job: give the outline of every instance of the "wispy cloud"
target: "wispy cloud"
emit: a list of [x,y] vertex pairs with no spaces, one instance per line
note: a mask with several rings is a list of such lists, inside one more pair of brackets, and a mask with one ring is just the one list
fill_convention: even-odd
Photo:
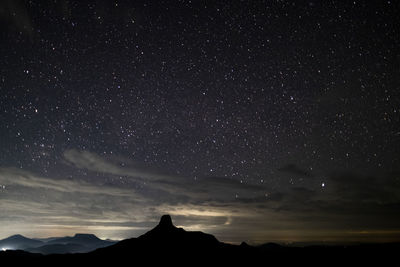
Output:
[[40,188],[45,190],[49,190],[63,192],[67,192],[71,193],[75,192],[93,194],[99,194],[110,195],[131,196],[133,195],[125,190],[117,189],[110,186],[98,186],[82,181],[77,180],[57,179],[51,178],[41,177],[30,172],[15,168],[0,168],[0,184],[7,186],[20,186],[30,188]]
[[97,155],[87,151],[69,150],[64,153],[65,160],[77,167],[95,172],[107,173],[113,175],[123,175],[136,182],[145,182],[147,189],[151,190],[162,191],[169,194],[168,197],[175,202],[199,202],[213,200],[225,201],[234,200],[239,197],[244,198],[255,198],[264,196],[266,192],[266,186],[241,183],[237,180],[224,177],[200,177],[197,181],[187,177],[167,175],[154,172],[155,171],[134,168],[129,163],[122,167]]
[[311,171],[304,169],[294,164],[288,164],[278,169],[279,171],[284,172],[291,174],[293,174],[297,176],[304,177],[313,177],[313,175],[311,172]]

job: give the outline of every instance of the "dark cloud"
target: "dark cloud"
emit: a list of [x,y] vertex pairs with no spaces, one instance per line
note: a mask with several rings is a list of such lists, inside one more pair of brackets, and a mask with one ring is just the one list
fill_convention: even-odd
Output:
[[358,201],[364,203],[391,203],[400,201],[400,181],[399,176],[385,173],[379,176],[365,176],[347,172],[348,173],[333,173],[330,178],[334,192],[339,195],[342,200],[353,201]]
[[309,171],[305,169],[301,168],[298,166],[294,164],[288,164],[278,169],[279,171],[287,173],[297,175],[295,176],[308,177],[314,177],[312,173]]
[[400,213],[398,212],[400,205],[400,183],[397,176],[390,174],[383,174],[379,176],[365,176],[353,173],[345,172],[337,172],[326,176],[326,187],[312,189],[304,187],[293,187],[278,194],[279,198],[275,201],[264,201],[263,206],[267,209],[272,209],[279,213],[283,213],[293,216],[293,220],[300,220],[308,224],[320,227],[328,227],[334,229],[395,229],[400,223]]

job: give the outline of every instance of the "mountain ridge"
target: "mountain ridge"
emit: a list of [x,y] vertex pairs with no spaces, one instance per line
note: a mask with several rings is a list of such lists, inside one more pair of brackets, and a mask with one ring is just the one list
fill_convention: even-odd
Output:
[[25,249],[31,246],[39,246],[43,244],[43,242],[38,240],[28,238],[22,235],[18,234],[7,237],[7,238],[0,240],[0,247],[2,250],[11,249]]
[[[162,217],[158,225],[139,237],[123,240],[107,247],[99,248],[87,253],[59,254],[44,255],[36,253],[30,253],[23,251],[8,251],[0,252],[0,261],[18,263],[53,265],[59,263],[75,265],[83,265],[87,263],[108,266],[117,262],[141,265],[176,265],[180,266],[214,264],[224,266],[228,265],[237,266],[248,266],[263,263],[271,265],[277,264],[287,266],[301,263],[310,266],[318,266],[325,265],[332,266],[342,264],[375,264],[384,265],[383,262],[389,262],[396,259],[400,247],[400,243],[350,247],[342,246],[326,247],[328,246],[294,247],[283,246],[272,243],[268,243],[258,246],[252,246],[243,242],[239,245],[233,245],[218,241],[213,235],[197,231],[187,231],[173,225],[171,217],[167,215]],[[54,251],[63,250],[63,246],[53,247]]]
[[77,233],[73,236],[57,237],[53,237],[42,239],[29,238],[19,234],[13,235],[1,240],[0,241],[0,249],[4,251],[7,250],[23,250],[27,252],[36,253],[40,253],[45,255],[49,254],[82,253],[86,253],[99,248],[104,247],[115,244],[115,241],[103,240],[92,234]]

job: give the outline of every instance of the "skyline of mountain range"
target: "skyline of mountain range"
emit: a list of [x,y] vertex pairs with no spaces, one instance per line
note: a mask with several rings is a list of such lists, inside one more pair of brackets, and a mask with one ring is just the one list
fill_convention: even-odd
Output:
[[19,234],[13,235],[7,238],[0,240],[0,247],[2,251],[11,250],[22,250],[33,253],[38,253],[46,255],[49,254],[81,253],[89,252],[99,248],[109,246],[114,244],[118,241],[103,240],[92,234],[84,234],[78,233],[73,236],[42,238],[44,239],[36,238],[28,238],[24,236]]
[[[285,246],[273,243],[267,243],[256,247],[243,242],[239,245],[230,244],[219,241],[215,236],[199,231],[187,231],[173,225],[170,215],[163,215],[158,225],[139,237],[127,239],[118,242],[107,240],[103,240],[91,234],[77,234],[73,236],[56,238],[34,239],[27,238],[21,235],[16,235],[0,240],[0,262],[5,263],[54,265],[60,263],[79,266],[89,263],[94,266],[111,265],[117,262],[135,264],[157,264],[194,265],[211,263],[237,266],[250,265],[261,263],[288,265],[297,264],[307,264],[307,266],[336,265],[345,262],[349,264],[380,263],[389,262],[394,260],[400,247],[400,243],[393,243],[326,246],[322,245],[297,246]],[[20,249],[13,251],[11,246]]]

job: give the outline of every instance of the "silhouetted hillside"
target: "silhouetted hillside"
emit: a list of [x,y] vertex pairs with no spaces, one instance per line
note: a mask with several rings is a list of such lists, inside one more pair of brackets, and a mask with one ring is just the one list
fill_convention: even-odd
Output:
[[44,255],[53,254],[58,254],[79,253],[87,252],[91,251],[91,249],[79,244],[70,243],[66,244],[51,244],[38,247],[34,248],[29,248],[25,250],[32,253],[39,253]]
[[189,255],[193,256],[197,254],[201,254],[205,255],[214,253],[229,245],[219,242],[214,236],[200,232],[190,232],[183,230],[185,229],[175,227],[172,223],[171,217],[168,215],[163,215],[159,224],[154,228],[140,237],[124,240],[112,246],[103,249],[99,249],[91,253],[94,257],[102,257],[110,254],[122,258],[132,254],[134,252],[137,257],[155,259],[153,255],[171,258],[185,257]]
[[[5,262],[54,265],[59,264],[84,265],[88,264],[96,266],[101,265],[112,266],[116,264],[126,264],[134,266],[171,265],[187,266],[210,265],[257,266],[261,265],[278,266],[304,265],[309,266],[332,266],[354,264],[354,265],[369,264],[383,265],[395,259],[400,248],[400,244],[378,244],[351,246],[322,246],[300,247],[287,247],[272,243],[268,243],[257,247],[251,246],[243,242],[241,245],[232,245],[220,242],[212,235],[201,232],[191,232],[174,226],[169,215],[164,215],[157,226],[148,232],[137,238],[126,239],[110,246],[98,249],[89,253],[67,254],[55,254],[46,256],[39,254],[33,254],[22,251],[10,251],[0,252],[0,262]],[[73,237],[61,239],[67,243],[71,241],[99,242],[96,236],[79,234]],[[63,250],[62,246],[57,245],[51,248],[57,253]]]

